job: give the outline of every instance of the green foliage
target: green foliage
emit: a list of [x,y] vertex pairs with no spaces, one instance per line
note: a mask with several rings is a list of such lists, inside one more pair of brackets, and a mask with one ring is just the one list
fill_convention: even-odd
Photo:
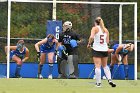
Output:
[[33,38],[43,38],[47,35],[43,34],[46,32],[46,22],[49,18],[50,16],[50,12],[49,14],[50,10],[49,7],[50,5],[46,6],[48,5],[42,4],[35,4],[19,3],[21,4],[17,3],[13,3],[15,4],[12,4],[12,8],[11,23],[11,37],[16,37]]
[[1,34],[0,35],[1,36],[6,36],[7,34],[7,17],[8,13],[7,12],[7,3],[0,3],[0,33],[3,33]]
[[[46,36],[46,21],[52,19],[52,4],[42,3],[18,3],[12,2],[11,11],[11,30],[10,34],[13,39],[13,37],[22,38],[45,38]],[[97,8],[99,7],[93,7],[92,5],[80,4],[57,4],[57,20],[62,20],[63,22],[68,20],[72,22],[73,24],[73,28],[76,33],[80,34],[81,37],[85,39],[85,43],[79,47],[80,61],[85,62],[92,62],[89,52],[91,50],[87,50],[86,46],[88,38],[90,34],[91,29],[93,25],[94,20],[93,15],[96,13],[92,13],[93,9],[93,8]],[[119,18],[118,11],[119,5],[113,6],[115,5],[108,6],[102,5],[101,7],[100,5],[101,11],[101,15],[105,23],[106,27],[108,27],[108,29],[110,33],[110,40],[118,40],[119,33],[117,32],[119,31],[118,24],[118,16]],[[133,18],[134,18],[133,13],[133,5],[128,5],[130,6],[123,6],[123,40],[133,39],[134,30],[133,27],[134,26],[132,17]],[[5,3],[0,3],[0,20],[1,18],[0,25],[0,36],[5,37],[7,36],[7,2]],[[34,46],[35,42],[31,43],[33,44],[28,43],[27,46],[29,49],[31,54],[30,57],[31,59],[28,61],[33,61],[35,60],[34,55],[36,55],[36,50],[35,52]],[[113,0],[113,2],[134,2],[137,0]],[[140,16],[138,16],[138,38],[140,41],[140,25],[139,27],[140,21]],[[139,8],[140,1],[138,0],[138,15],[140,15],[140,6]],[[112,0],[100,0],[105,2],[107,1],[111,1],[112,3]],[[82,0],[83,1],[90,1],[88,0]],[[6,57],[2,57],[3,60]],[[96,0],[89,0],[91,1],[95,1]],[[77,1],[81,1],[81,0],[77,0]]]

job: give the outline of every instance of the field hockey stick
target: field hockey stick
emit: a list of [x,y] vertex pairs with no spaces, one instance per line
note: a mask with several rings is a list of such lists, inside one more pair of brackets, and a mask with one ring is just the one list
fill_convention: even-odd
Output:
[[90,73],[88,77],[88,80],[90,78],[95,69],[95,66]]

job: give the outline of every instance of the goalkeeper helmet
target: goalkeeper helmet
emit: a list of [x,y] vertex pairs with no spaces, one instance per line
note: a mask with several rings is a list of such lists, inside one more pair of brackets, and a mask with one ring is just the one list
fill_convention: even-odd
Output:
[[64,21],[63,28],[64,33],[66,31],[70,31],[72,28],[72,23],[70,21],[66,21],[65,23]]

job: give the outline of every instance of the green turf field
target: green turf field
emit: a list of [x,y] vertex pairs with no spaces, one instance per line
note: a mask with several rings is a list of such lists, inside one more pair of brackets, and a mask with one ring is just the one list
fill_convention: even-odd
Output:
[[17,79],[9,78],[11,79],[6,79],[2,78],[4,79],[0,79],[0,93],[139,93],[140,91],[140,80],[136,81],[130,80],[114,80],[114,81],[117,85],[117,87],[115,88],[110,87],[108,84],[107,80],[103,80],[102,83],[102,87],[100,88],[95,87],[94,82],[95,84],[95,80],[89,79],[51,79],[53,80],[47,79],[33,79],[25,78]]

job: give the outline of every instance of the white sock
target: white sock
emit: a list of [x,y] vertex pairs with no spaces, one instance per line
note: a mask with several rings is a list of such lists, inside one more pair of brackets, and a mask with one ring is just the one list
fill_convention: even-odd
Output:
[[95,68],[96,81],[96,83],[101,83],[101,69],[97,68]]
[[104,72],[108,80],[112,79],[111,78],[111,75],[110,70],[108,66],[107,66],[103,68],[104,70]]

